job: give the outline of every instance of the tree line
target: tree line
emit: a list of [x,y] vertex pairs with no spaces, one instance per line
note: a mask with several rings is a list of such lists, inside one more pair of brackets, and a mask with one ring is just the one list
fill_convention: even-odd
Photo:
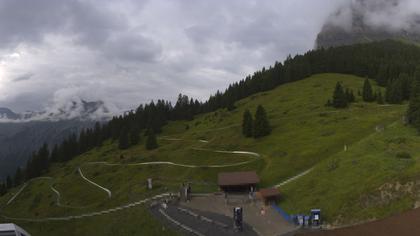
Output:
[[258,138],[266,136],[270,134],[271,132],[271,127],[265,110],[263,106],[262,105],[258,105],[258,106],[255,113],[255,118],[252,117],[251,113],[247,108],[244,112],[243,115],[242,128],[242,132],[245,137],[251,137]]
[[[346,88],[339,82],[337,82],[333,93],[332,98],[327,101],[326,106],[330,106],[336,108],[346,108],[351,103],[355,102],[355,96],[353,90]],[[374,93],[369,79],[365,79],[363,86],[362,93],[358,89],[358,94],[364,102],[372,102],[376,101],[379,104],[384,104],[384,99],[381,90],[379,89]]]
[[[313,74],[324,73],[339,73],[350,74],[373,79],[381,86],[387,87],[386,100],[391,103],[399,103],[411,97],[410,87],[414,82],[416,66],[420,64],[420,48],[414,45],[389,40],[386,41],[315,50],[309,51],[303,55],[289,56],[283,63],[277,62],[268,68],[264,67],[260,70],[231,85],[223,92],[219,91],[212,95],[204,103],[180,94],[174,107],[169,101],[160,100],[141,105],[135,110],[120,116],[115,117],[108,122],[103,124],[97,123],[93,128],[84,130],[79,134],[72,134],[60,144],[48,150],[48,159],[44,146],[32,155],[26,167],[20,171],[24,173],[22,179],[27,180],[33,177],[40,176],[48,170],[49,162],[65,162],[84,152],[101,145],[105,140],[118,141],[120,148],[127,148],[139,142],[141,138],[140,134],[146,134],[147,140],[150,135],[151,148],[158,147],[154,135],[159,133],[168,120],[191,120],[197,114],[210,112],[223,108],[230,110],[235,109],[235,102],[256,93],[267,91],[286,83],[301,80]],[[407,119],[411,122],[417,122],[417,107],[413,105]],[[3,186],[8,184],[3,182]]]

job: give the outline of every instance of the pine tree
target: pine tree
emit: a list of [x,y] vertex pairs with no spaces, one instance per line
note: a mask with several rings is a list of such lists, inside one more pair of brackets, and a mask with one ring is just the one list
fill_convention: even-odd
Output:
[[389,103],[394,104],[398,104],[402,103],[403,99],[404,99],[403,94],[403,92],[402,81],[398,79],[391,81],[389,81],[386,90],[386,101]]
[[326,104],[324,105],[328,107],[332,106],[332,103],[330,99],[328,99]]
[[0,196],[2,196],[7,193],[7,190],[4,182],[0,182]]
[[59,150],[58,145],[54,145],[54,146],[51,152],[50,157],[50,161],[53,162],[58,162],[60,158],[59,154]]
[[20,167],[18,167],[15,174],[14,179],[14,185],[17,186],[21,184],[23,179],[23,175]]
[[6,189],[9,189],[13,187],[13,183],[11,177],[8,175],[6,179]]
[[129,142],[129,138],[128,133],[126,128],[125,127],[122,131],[121,129],[119,140],[119,149],[126,149],[130,146]]
[[243,114],[242,131],[243,135],[246,137],[252,137],[253,135],[253,124],[254,122],[251,114],[249,110],[247,108]]
[[337,82],[333,95],[332,102],[333,107],[338,108],[343,108],[347,107],[348,103],[347,97],[341,84],[342,83]]
[[410,98],[410,91],[412,87],[413,82],[413,78],[411,77],[406,73],[401,73],[398,78],[401,82],[402,98],[404,100],[409,100]]
[[353,90],[351,90],[347,88],[345,91],[346,99],[347,103],[351,103],[355,101],[355,96],[354,98]]
[[140,139],[140,132],[138,128],[136,127],[135,127],[130,130],[130,144],[133,145],[137,145],[139,143]]
[[259,105],[257,108],[255,115],[254,125],[253,134],[255,138],[257,138],[269,135],[271,133],[271,129],[266,113],[265,108],[264,110],[263,106]]
[[384,100],[382,94],[382,93],[379,89],[376,94],[376,100],[378,104],[384,104]]
[[407,116],[408,122],[412,125],[420,132],[420,83],[419,78],[416,78],[416,81],[414,82],[414,86],[411,92],[411,95],[407,112]]
[[158,146],[158,145],[155,134],[154,133],[153,129],[149,129],[147,133],[146,145],[146,149],[148,150],[152,150],[157,148]]
[[38,164],[38,168],[39,168],[38,172],[39,174],[37,175],[41,175],[43,173],[47,172],[49,168],[49,151],[48,146],[45,142],[38,152],[38,157],[37,159],[39,163]]
[[369,79],[365,79],[365,81],[363,87],[362,95],[363,101],[367,102],[371,102],[375,100],[371,84],[370,85]]

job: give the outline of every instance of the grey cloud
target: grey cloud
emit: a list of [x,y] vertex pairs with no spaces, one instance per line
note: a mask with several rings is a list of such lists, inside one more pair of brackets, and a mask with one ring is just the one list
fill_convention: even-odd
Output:
[[105,42],[103,46],[103,50],[107,56],[111,59],[116,59],[132,61],[137,62],[156,62],[161,55],[162,51],[162,47],[151,39],[147,38],[142,35],[138,33],[132,33],[124,33],[116,35]]
[[21,75],[16,77],[16,78],[13,79],[14,82],[18,82],[27,80],[31,79],[34,75],[33,73],[28,73]]
[[420,21],[420,2],[416,0],[353,0],[342,5],[329,19],[330,24],[341,27],[347,30],[351,30],[355,26],[371,27],[387,31],[418,31],[420,30],[418,22]]
[[148,1],[126,0],[115,1],[97,0],[2,0],[0,4],[0,53],[5,55],[0,57],[0,105],[5,105],[19,111],[44,107],[56,107],[78,98],[86,100],[105,100],[124,110],[157,98],[174,99],[179,91],[203,100],[216,91],[225,89],[228,84],[243,78],[249,73],[283,59],[288,55],[306,51],[312,48],[316,35],[327,17],[347,0],[285,0],[279,1],[257,0],[187,0],[158,0]]

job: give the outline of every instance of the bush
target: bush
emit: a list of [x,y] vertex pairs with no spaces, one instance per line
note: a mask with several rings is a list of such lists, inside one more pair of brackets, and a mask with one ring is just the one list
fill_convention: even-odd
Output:
[[402,159],[411,159],[411,155],[407,152],[398,152],[396,155],[397,158]]

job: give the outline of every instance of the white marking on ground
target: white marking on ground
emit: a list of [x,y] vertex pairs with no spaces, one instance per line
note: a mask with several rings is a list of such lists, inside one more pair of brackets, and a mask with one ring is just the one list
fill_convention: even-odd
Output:
[[50,177],[38,177],[33,179],[32,179],[28,181],[21,187],[17,193],[12,196],[6,204],[7,205],[11,204],[22,191],[27,187],[30,182],[40,179],[53,179]]
[[193,229],[177,221],[164,212],[162,209],[159,209],[159,212],[168,220],[174,224],[195,235],[200,236],[206,236],[200,233],[201,232],[196,231]]
[[79,173],[82,178],[93,185],[101,189],[107,193],[109,198],[113,197],[112,196],[112,192],[108,189],[90,180],[84,176],[82,172],[80,167],[79,166],[78,171]]
[[6,205],[8,205],[13,202],[16,197],[27,187],[27,183],[25,183],[19,190],[19,191],[10,198]]
[[285,185],[298,179],[309,173],[313,170],[313,167],[303,172],[288,179],[274,186],[276,188],[278,188]]
[[[99,162],[89,162],[83,164],[85,165],[92,165],[96,164],[112,166],[128,166],[151,165],[169,165],[182,167],[189,168],[221,168],[238,166],[246,164],[255,161],[256,158],[260,158],[260,154],[254,152],[242,151],[232,151],[220,150],[204,149],[194,148],[195,150],[204,151],[209,151],[219,153],[236,154],[247,155],[255,157],[255,159],[251,160],[237,163],[221,165],[193,165],[177,163],[165,161],[146,162],[136,163],[121,164],[117,163]],[[55,221],[64,221],[68,220],[77,219],[111,213],[116,211],[121,210],[139,205],[151,200],[162,197],[172,195],[167,193],[165,194],[157,195],[151,198],[148,198],[140,201],[127,204],[122,206],[109,209],[101,211],[95,212],[72,216],[58,217],[36,218],[20,218],[8,217],[3,215],[2,217],[6,219],[13,220],[18,220],[34,222]],[[112,196],[112,192],[108,189],[90,180],[84,176],[80,167],[78,169],[79,174],[82,178],[89,183],[99,188],[107,193],[109,198],[113,197]],[[8,201],[7,205],[14,201],[19,194],[27,187],[28,183],[34,180],[43,178],[52,179],[51,177],[40,177],[31,180],[24,184],[20,190]],[[61,196],[60,192],[51,185],[50,188],[57,196],[57,205],[63,207],[71,207],[60,204],[60,200]],[[183,139],[173,138],[163,138],[167,140],[177,141],[181,141]],[[202,139],[197,141],[204,143],[210,142]],[[229,128],[234,126],[230,126],[217,129],[216,130],[224,129]]]

